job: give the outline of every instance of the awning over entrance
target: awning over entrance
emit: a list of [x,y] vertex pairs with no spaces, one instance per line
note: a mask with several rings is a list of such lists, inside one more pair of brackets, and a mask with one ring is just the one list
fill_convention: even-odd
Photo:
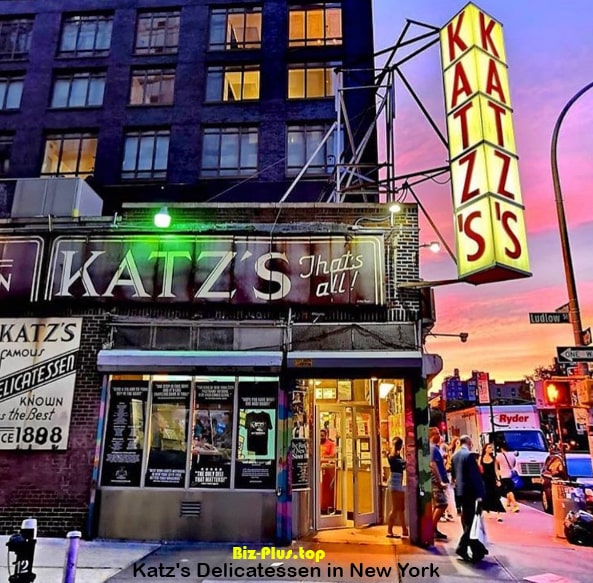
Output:
[[203,369],[222,371],[231,374],[233,368],[263,372],[279,372],[282,361],[282,353],[269,351],[176,351],[154,350],[134,350],[117,349],[113,350],[101,350],[98,355],[97,363],[99,372],[139,372],[148,373],[193,372]]
[[288,353],[288,368],[357,368],[374,369],[379,368],[383,369],[404,368],[421,368],[423,360],[421,351],[391,351],[387,352],[367,351],[295,351]]

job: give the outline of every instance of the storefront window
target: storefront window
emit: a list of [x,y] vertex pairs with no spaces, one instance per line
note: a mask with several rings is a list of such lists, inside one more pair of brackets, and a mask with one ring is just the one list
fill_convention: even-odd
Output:
[[160,375],[111,376],[106,418],[101,469],[101,486],[133,487],[235,489],[276,489],[276,444],[278,379],[269,377],[245,377],[225,376],[199,377]]
[[229,488],[231,483],[232,446],[233,442],[233,418],[235,383],[233,378],[233,382],[197,382],[195,386],[195,403],[193,412],[190,487],[219,488]]
[[[379,403],[381,450],[386,454],[390,449],[392,441],[395,437],[404,438],[405,434],[404,399],[404,384],[402,379],[379,379],[374,382],[378,383]],[[383,481],[387,481],[389,477],[389,465],[386,457],[383,455],[382,462]]]
[[315,400],[319,402],[352,402],[372,404],[372,381],[369,379],[308,379],[308,386],[314,389]]
[[152,387],[151,434],[148,462],[145,482],[145,486],[172,487],[183,487],[185,483],[187,440],[187,434],[190,392],[191,385],[189,381],[154,381]]

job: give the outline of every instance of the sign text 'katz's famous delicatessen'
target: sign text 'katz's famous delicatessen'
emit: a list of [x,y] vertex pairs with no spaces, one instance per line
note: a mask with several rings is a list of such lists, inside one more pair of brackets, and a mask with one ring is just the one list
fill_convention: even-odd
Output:
[[76,363],[81,337],[82,319],[73,318],[20,319],[0,319],[0,449],[66,450],[67,446],[76,372]]
[[505,50],[503,40],[502,25],[472,4],[469,4],[440,31],[440,39],[446,107],[459,279],[476,284],[530,276],[523,204],[519,180],[518,160],[515,143]]

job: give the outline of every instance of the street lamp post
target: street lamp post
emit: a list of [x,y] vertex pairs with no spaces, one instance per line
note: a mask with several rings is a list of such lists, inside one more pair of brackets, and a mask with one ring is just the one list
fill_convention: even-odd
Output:
[[[582,326],[575,280],[564,208],[561,188],[558,170],[557,151],[558,136],[561,124],[572,105],[587,91],[593,87],[593,81],[575,94],[567,103],[562,110],[556,122],[552,136],[551,155],[552,174],[559,228],[560,233],[565,274],[569,299],[569,315],[572,326],[575,345],[582,346],[583,342],[582,333]],[[585,366],[583,363],[579,368],[582,373]]]
[[[563,261],[569,300],[569,316],[573,331],[574,342],[576,346],[583,346],[582,326],[573,266],[561,188],[558,169],[557,152],[558,135],[562,122],[572,105],[585,93],[593,87],[593,81],[578,91],[566,104],[562,110],[556,122],[552,136],[551,155],[552,174],[559,228],[561,239]],[[588,432],[589,452],[593,466],[593,432],[590,426]],[[584,374],[588,371],[586,363],[579,363],[576,371],[580,374]],[[562,435],[558,408],[556,405],[555,410],[560,440]],[[566,462],[565,451],[561,441],[561,454],[564,459],[564,467],[566,468]],[[591,411],[589,411],[589,419],[591,416]]]

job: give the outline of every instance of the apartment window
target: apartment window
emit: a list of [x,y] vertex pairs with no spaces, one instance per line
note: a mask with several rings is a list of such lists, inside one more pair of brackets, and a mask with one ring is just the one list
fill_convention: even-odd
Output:
[[89,132],[76,133],[57,134],[47,136],[41,174],[45,175],[74,176],[84,177],[92,174],[94,170],[97,144],[97,136]]
[[33,19],[16,19],[14,20],[0,20],[0,59],[5,60],[15,60],[25,58],[28,54],[30,47],[31,36],[33,25]]
[[166,130],[140,130],[127,133],[125,137],[124,157],[122,167],[122,179],[161,179],[166,178],[170,131]]
[[0,110],[11,110],[20,108],[23,86],[23,77],[0,77]]
[[0,134],[0,177],[4,177],[8,175],[10,170],[10,162],[13,140],[13,136],[8,134]]
[[310,63],[306,64],[293,64],[289,66],[288,75],[288,95],[289,99],[307,98],[319,98],[328,97],[334,95],[333,73],[333,69],[340,65],[337,63],[331,63],[321,64]]
[[[287,174],[292,175],[299,173],[305,164],[309,160],[324,138],[330,126],[322,124],[288,125],[287,130]],[[331,174],[335,166],[334,143],[335,131],[330,136],[311,162],[306,171],[307,175]]]
[[135,50],[137,54],[153,54],[176,53],[178,49],[179,39],[180,13],[177,9],[177,11],[140,13],[138,17]]
[[207,75],[206,100],[211,102],[230,101],[255,100],[259,99],[260,85],[260,73],[259,66],[219,66],[208,68]]
[[218,128],[205,128],[203,140],[202,171],[202,176],[240,176],[254,174],[257,170],[258,138],[258,129],[254,127],[220,127]]
[[342,23],[341,6],[339,2],[327,2],[291,8],[289,12],[289,47],[336,45],[342,44]]
[[106,76],[104,72],[92,73],[88,72],[79,73],[57,74],[54,80],[51,107],[56,108],[91,107],[102,106]]
[[254,7],[212,9],[210,16],[210,37],[209,48],[213,50],[256,49],[261,48],[262,14],[262,10],[260,6]]
[[130,105],[169,105],[173,103],[175,76],[175,71],[172,69],[151,69],[149,70],[137,69],[132,72],[132,80],[130,98]]
[[81,16],[73,16],[65,17],[63,21],[59,50],[59,56],[104,56],[108,54],[110,47],[111,41],[113,17],[110,15],[89,15]]

